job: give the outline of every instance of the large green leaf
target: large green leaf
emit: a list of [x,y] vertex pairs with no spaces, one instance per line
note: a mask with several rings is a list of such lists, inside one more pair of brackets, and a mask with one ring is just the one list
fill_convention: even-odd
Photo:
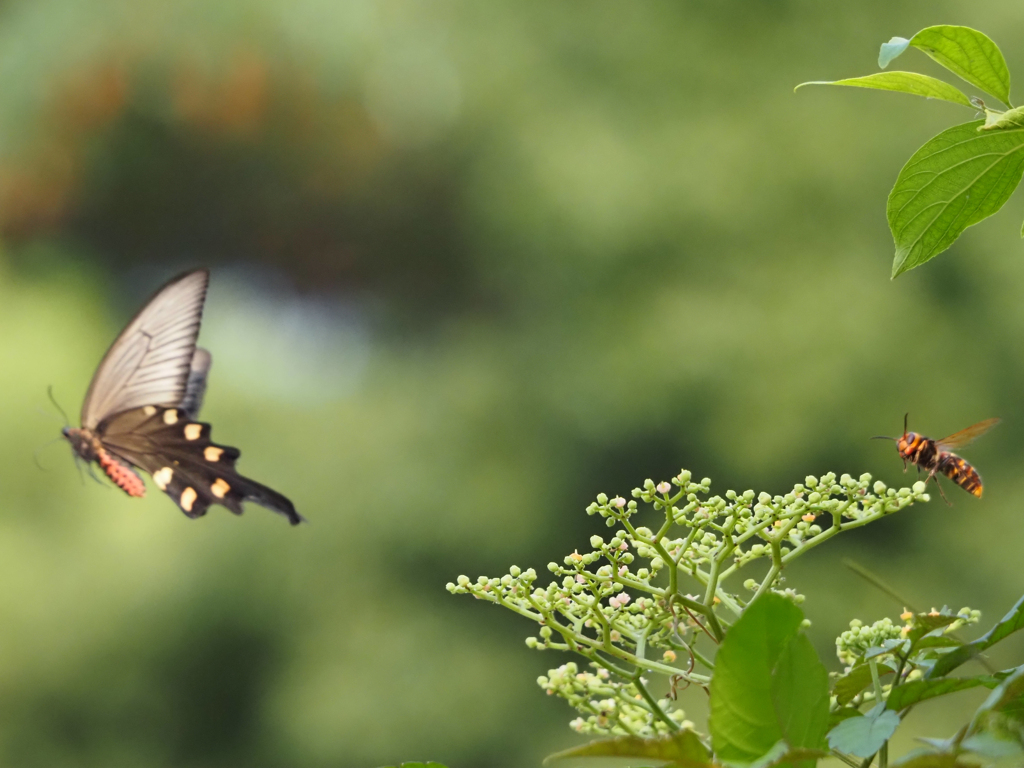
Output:
[[545,758],[544,763],[560,759],[586,757],[633,757],[672,761],[673,765],[694,767],[709,765],[711,761],[710,752],[693,730],[685,729],[664,737],[646,738],[635,736],[623,736],[596,740],[584,745],[555,753]]
[[1019,183],[1024,169],[1024,128],[979,132],[982,121],[973,121],[943,131],[920,148],[902,169],[889,196],[887,214],[896,247],[892,273],[893,277],[926,262],[950,246],[965,229],[998,211]]
[[986,35],[969,27],[949,25],[927,27],[911,37],[910,44],[924,52],[940,64],[958,76],[1009,105],[1010,75],[1004,58],[998,46]]
[[878,705],[863,717],[855,717],[843,720],[828,733],[828,745],[833,749],[863,758],[868,758],[875,754],[892,735],[901,721],[896,712],[884,708],[884,705]]
[[861,77],[843,79],[834,81],[812,81],[799,84],[795,90],[808,85],[831,85],[857,87],[900,92],[953,102],[968,107],[973,106],[967,96],[954,86],[935,78],[914,72],[894,71],[873,74]]
[[1024,596],[1018,601],[1008,613],[983,636],[972,642],[964,645],[939,658],[926,677],[932,679],[944,676],[965,662],[974,657],[1014,632],[1024,628]]
[[799,631],[803,616],[799,608],[782,596],[769,593],[754,602],[728,631],[717,654],[715,672],[711,683],[709,727],[716,756],[722,761],[752,763],[764,757],[783,740],[793,749],[817,749],[823,746],[828,714],[827,673],[810,645]]
[[776,716],[789,747],[814,749],[823,746],[829,714],[828,672],[819,659],[809,639],[804,634],[797,634],[785,646],[772,673],[771,695]]

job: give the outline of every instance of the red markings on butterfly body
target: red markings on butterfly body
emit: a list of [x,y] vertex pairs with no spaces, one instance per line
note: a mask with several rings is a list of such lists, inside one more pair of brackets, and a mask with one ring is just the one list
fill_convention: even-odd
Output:
[[145,493],[145,486],[141,478],[132,470],[109,455],[106,451],[101,449],[97,454],[97,460],[100,466],[113,482],[130,496],[135,497],[143,497]]

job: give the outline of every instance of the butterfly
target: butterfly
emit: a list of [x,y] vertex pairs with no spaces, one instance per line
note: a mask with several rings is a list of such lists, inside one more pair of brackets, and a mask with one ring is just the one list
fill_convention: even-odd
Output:
[[242,514],[244,501],[250,501],[285,516],[293,526],[304,520],[287,497],[238,473],[234,467],[241,453],[236,448],[211,442],[211,424],[197,421],[212,361],[209,351],[196,346],[209,279],[209,271],[201,268],[178,276],[161,287],[120,333],[102,359],[90,383],[81,409],[81,428],[65,427],[61,432],[81,459],[97,463],[110,479],[131,497],[142,497],[147,489],[136,469],[148,473],[158,488],[172,498],[185,515],[193,519],[204,516],[211,505],[220,504],[236,514]]

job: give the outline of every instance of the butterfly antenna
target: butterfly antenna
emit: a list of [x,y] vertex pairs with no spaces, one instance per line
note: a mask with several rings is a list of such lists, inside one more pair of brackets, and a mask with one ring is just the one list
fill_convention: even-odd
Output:
[[48,389],[48,395],[50,400],[60,413],[63,417],[65,422],[65,426],[70,426],[70,422],[65,411],[59,404],[56,400],[53,394],[53,386],[49,384]]
[[63,435],[49,441],[35,449],[33,453],[33,459],[38,468],[43,471],[49,471],[44,468],[39,461],[39,455],[41,451],[58,441],[63,439]]

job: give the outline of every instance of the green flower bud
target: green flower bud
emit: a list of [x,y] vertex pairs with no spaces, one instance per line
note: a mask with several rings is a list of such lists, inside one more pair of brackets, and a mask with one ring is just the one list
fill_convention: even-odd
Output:
[[603,493],[599,493],[596,499],[598,504],[602,506],[606,505],[608,502],[608,496]]
[[465,587],[469,585],[470,581],[469,576],[461,575],[457,577],[457,582],[460,587]]
[[518,578],[521,574],[521,570],[516,566],[512,565],[509,570],[509,574],[514,578]]
[[761,492],[758,497],[759,504],[766,505],[771,504],[772,498],[769,494],[765,492]]
[[919,494],[924,494],[926,487],[926,483],[923,481],[918,481],[913,484],[912,488],[914,493]]
[[590,542],[591,546],[595,549],[599,549],[604,543],[602,537],[595,535],[590,538]]
[[455,584],[452,582],[447,582],[446,585],[446,590],[453,593],[457,588]]
[[[537,647],[538,643],[537,637],[531,637],[526,638],[525,642],[527,647],[533,649]],[[547,678],[542,677],[538,678],[538,682],[541,686],[545,686],[547,682]]]
[[755,591],[758,587],[758,583],[753,579],[751,578],[744,581],[743,584],[744,588],[750,591]]
[[547,626],[542,626],[539,631],[541,637],[546,640],[550,638],[552,634],[551,628]]
[[866,485],[871,481],[872,477],[870,473],[863,473],[859,478],[859,483]]
[[649,478],[644,480],[643,488],[648,491],[651,491],[655,489],[655,482]]
[[809,475],[805,479],[804,484],[809,488],[813,488],[817,487],[818,483],[818,478],[813,476]]

